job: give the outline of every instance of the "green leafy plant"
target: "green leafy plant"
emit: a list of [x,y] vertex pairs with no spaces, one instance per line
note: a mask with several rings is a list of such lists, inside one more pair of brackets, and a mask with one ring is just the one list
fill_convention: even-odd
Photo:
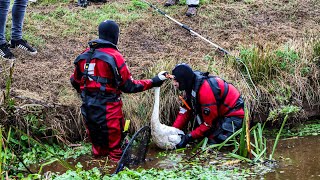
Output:
[[263,131],[263,127],[259,122],[258,124],[250,130],[253,132],[254,142],[250,142],[250,143],[253,148],[252,150],[251,148],[251,153],[254,157],[253,162],[262,162],[265,160],[267,147],[266,140],[262,133]]
[[0,128],[0,175],[1,179],[3,179],[5,172],[4,170],[3,172],[3,165],[5,164],[6,160],[6,153],[7,149],[4,142],[6,141],[3,140],[3,136],[2,131],[3,129],[1,125]]
[[87,171],[82,169],[84,167],[80,164],[82,163],[78,163],[75,170],[67,170],[66,173],[65,173],[61,175],[54,175],[52,178],[52,179],[57,180],[71,179],[82,180],[101,180],[102,176],[101,172],[96,167],[92,169]]
[[291,72],[293,71],[292,67],[291,69],[289,68],[293,65],[292,64],[296,63],[299,58],[299,56],[297,52],[292,49],[287,45],[281,50],[277,50],[274,52],[278,61],[279,61],[279,66],[281,70],[288,70],[286,71]]
[[31,141],[36,144],[42,148],[47,152],[57,159],[58,159],[59,163],[63,166],[68,169],[73,169],[75,168],[71,166],[73,165],[71,165],[66,161],[65,161],[55,153],[49,148],[40,142],[34,139],[18,129],[15,128],[15,130],[24,135],[28,137],[30,141]]
[[56,180],[65,179],[94,179],[112,180],[147,179],[153,179],[151,180],[167,178],[168,179],[229,179],[245,177],[247,172],[239,170],[238,168],[231,170],[218,170],[212,166],[206,166],[195,164],[191,165],[185,164],[187,165],[181,165],[175,168],[168,170],[161,170],[152,168],[150,169],[145,169],[139,168],[135,170],[126,169],[114,175],[108,175],[102,176],[100,171],[96,168],[86,171],[82,170],[82,168],[77,165],[77,170],[75,171],[70,170],[65,173],[61,175],[54,174],[52,179]]

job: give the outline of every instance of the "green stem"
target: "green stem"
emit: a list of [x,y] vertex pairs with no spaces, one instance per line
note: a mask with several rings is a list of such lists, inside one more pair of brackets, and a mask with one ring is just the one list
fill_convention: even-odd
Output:
[[289,117],[288,114],[287,114],[284,119],[282,123],[281,127],[277,135],[275,142],[273,146],[272,152],[269,157],[269,160],[272,160],[273,155],[275,151],[277,145],[280,137],[281,135],[281,133],[288,118]]
[[6,97],[5,102],[8,104],[9,103],[10,95],[11,86],[12,82],[12,78],[14,70],[14,64],[13,61],[10,67],[9,77],[7,78],[6,85],[6,90],[5,99]]

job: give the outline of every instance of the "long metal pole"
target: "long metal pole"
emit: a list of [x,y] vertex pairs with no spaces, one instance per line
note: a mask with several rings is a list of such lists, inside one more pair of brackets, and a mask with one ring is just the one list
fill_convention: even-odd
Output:
[[[199,34],[191,29],[190,27],[186,25],[181,23],[175,19],[168,15],[163,11],[158,8],[152,4],[148,2],[145,0],[140,0],[143,2],[147,4],[152,8],[159,12],[159,13],[163,15],[174,22],[180,26],[184,29],[197,36],[200,38],[213,46],[223,53],[225,55],[233,56],[229,53],[229,52],[218,45],[212,42]],[[235,59],[238,60],[238,58]]]
[[242,63],[244,66],[248,74],[248,77],[250,81],[254,87],[256,91],[258,98],[257,98],[252,94],[255,99],[259,100],[260,94],[260,93],[257,88],[253,82],[248,69],[244,62],[239,58],[234,56],[226,50],[221,47],[218,45],[205,38],[196,32],[191,29],[191,28],[186,25],[181,23],[175,19],[168,15],[163,11],[158,8],[152,4],[148,2],[145,0],[139,0],[147,4],[152,8],[159,12],[159,13],[163,15],[180,26],[184,29],[197,36],[208,43],[215,47],[218,50],[223,53],[224,56],[230,56],[236,59],[236,61]]

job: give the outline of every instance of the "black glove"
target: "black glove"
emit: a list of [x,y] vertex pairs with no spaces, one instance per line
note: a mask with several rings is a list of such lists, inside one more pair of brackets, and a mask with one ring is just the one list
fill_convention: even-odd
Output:
[[151,79],[152,81],[152,86],[155,87],[160,87],[166,79],[167,79],[165,75],[169,72],[163,71],[161,72],[153,78]]
[[182,148],[186,147],[186,146],[192,139],[192,138],[191,134],[186,134],[188,135],[180,135],[181,137],[181,141],[176,145],[176,149]]

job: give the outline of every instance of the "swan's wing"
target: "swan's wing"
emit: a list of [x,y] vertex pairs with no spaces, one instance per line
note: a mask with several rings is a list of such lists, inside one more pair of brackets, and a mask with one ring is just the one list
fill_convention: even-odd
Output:
[[168,136],[168,138],[169,142],[173,143],[174,145],[178,145],[176,144],[180,143],[181,139],[180,135],[172,135]]
[[168,150],[175,149],[176,145],[176,144],[170,141],[169,139],[172,139],[168,137],[170,136],[156,135],[158,136],[154,136],[152,137],[153,141],[159,148]]
[[174,127],[169,126],[162,124],[157,125],[159,126],[153,127],[152,128],[151,132],[152,138],[153,140],[158,147],[162,149],[175,149],[177,144],[181,141],[181,138],[179,134],[184,134],[184,132]]
[[162,124],[161,125],[161,131],[165,134],[170,135],[174,135],[183,134],[184,136],[184,132],[179,129],[178,129],[174,127],[169,126]]

